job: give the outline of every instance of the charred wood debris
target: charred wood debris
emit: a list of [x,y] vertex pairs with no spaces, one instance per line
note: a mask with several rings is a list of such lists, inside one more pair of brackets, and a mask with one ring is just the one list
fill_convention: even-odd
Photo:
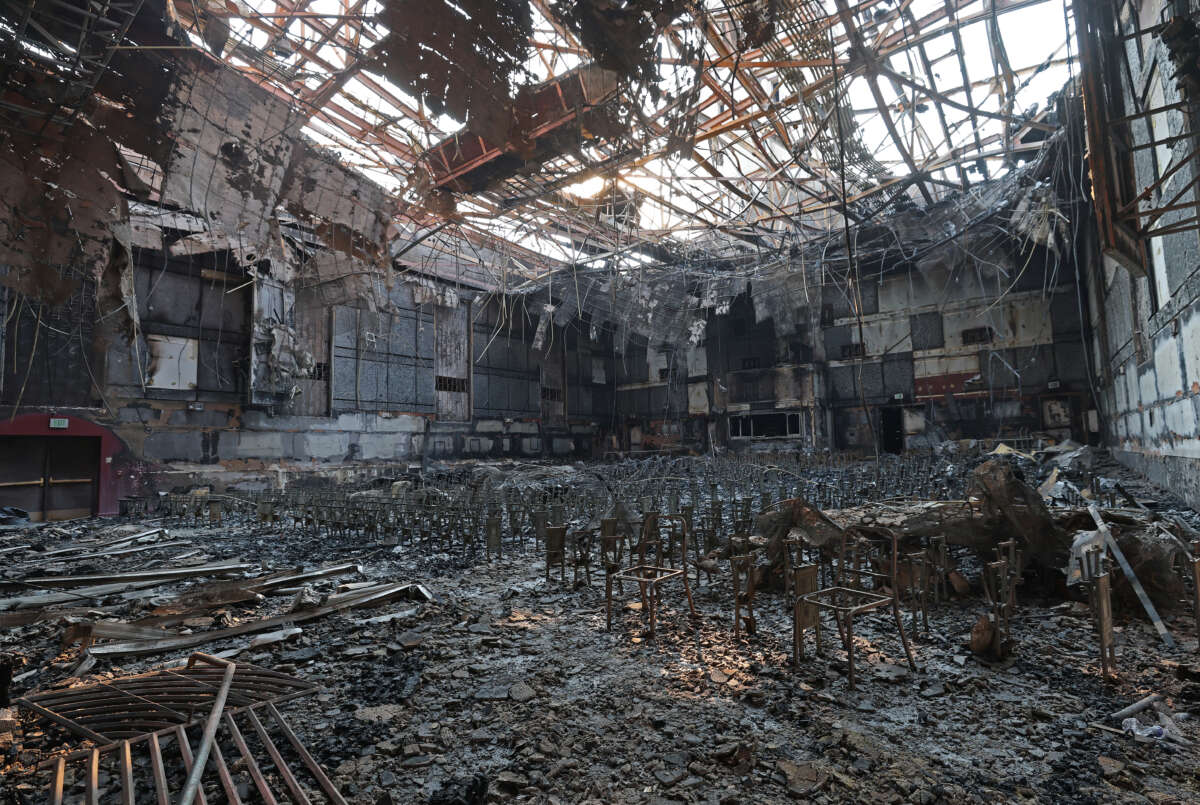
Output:
[[31,524],[10,508],[0,534],[0,772],[4,802],[703,802],[1195,801],[1200,669],[1197,629],[1200,517],[1089,446],[948,442],[925,454],[867,460],[835,456],[660,457],[578,465],[462,462],[420,467],[364,487],[220,493],[204,488],[124,502],[121,520]]

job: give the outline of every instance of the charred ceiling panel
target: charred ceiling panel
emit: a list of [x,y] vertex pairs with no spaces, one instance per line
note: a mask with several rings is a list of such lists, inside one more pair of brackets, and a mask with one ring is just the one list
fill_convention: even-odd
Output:
[[618,86],[616,73],[593,65],[588,65],[534,87],[523,88],[512,105],[513,114],[508,128],[489,130],[473,125],[430,148],[424,156],[433,187],[473,193],[494,187],[504,180],[525,170],[538,168],[542,162],[578,148],[581,141],[610,133],[611,121],[604,104],[615,97]]
[[442,0],[391,0],[384,9],[383,21],[391,33],[377,45],[376,67],[391,81],[421,100],[434,115],[450,114],[493,142],[503,142],[512,122],[512,88],[520,83],[530,51],[529,40],[533,29],[530,5],[524,0],[463,0],[453,3]]
[[558,21],[575,34],[600,65],[628,77],[651,81],[657,77],[660,63],[656,49],[655,34],[692,6],[683,0],[634,0],[624,3],[608,3],[589,0],[564,0],[551,4],[551,11]]
[[237,240],[244,262],[254,262],[266,254],[271,222],[302,119],[289,103],[247,80],[229,80],[234,74],[224,66],[200,65],[192,69],[179,66],[161,116],[174,133],[174,147],[164,165],[166,173],[162,194],[164,202],[198,213],[207,221],[214,238],[214,249],[226,248],[230,240]]
[[23,294],[56,305],[64,303],[75,291],[75,283],[61,274],[58,269],[67,266],[99,279],[119,244],[128,252],[128,210],[117,183],[121,174],[115,147],[107,138],[81,123],[73,128],[68,138],[35,149],[27,139],[9,139],[0,149],[0,260],[11,268],[2,283]]
[[[100,3],[83,0],[11,0],[0,4],[0,16],[4,21],[4,64],[0,74],[0,83],[5,84],[6,96],[0,115],[6,129],[31,132],[36,138],[54,139],[58,125],[69,126],[80,112],[92,103],[94,90],[111,66],[115,49],[138,21],[144,0],[106,0]],[[158,15],[147,13],[143,17],[150,18]]]
[[335,156],[303,141],[296,147],[287,183],[283,191],[283,201],[290,212],[311,225],[317,235],[331,248],[367,262],[379,263],[386,251],[385,236],[394,203],[383,188],[341,164]]

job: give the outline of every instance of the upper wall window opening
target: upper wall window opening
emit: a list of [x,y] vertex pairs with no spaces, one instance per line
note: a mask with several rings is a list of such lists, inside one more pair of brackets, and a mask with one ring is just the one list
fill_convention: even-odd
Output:
[[973,328],[963,330],[961,334],[963,345],[982,344],[989,343],[994,340],[995,333],[993,329],[987,325],[983,327]]
[[444,376],[436,376],[435,385],[436,390],[441,392],[464,393],[468,392],[468,381],[464,378],[460,378]]

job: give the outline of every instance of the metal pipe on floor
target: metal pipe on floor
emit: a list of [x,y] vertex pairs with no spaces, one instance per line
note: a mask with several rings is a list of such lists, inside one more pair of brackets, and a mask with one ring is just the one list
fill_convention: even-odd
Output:
[[213,664],[225,664],[225,670],[221,686],[217,693],[198,748],[196,752],[194,762],[179,798],[178,805],[191,805],[196,796],[215,737],[232,683],[236,668],[235,663],[206,655],[196,654],[189,662],[190,666],[197,657]]

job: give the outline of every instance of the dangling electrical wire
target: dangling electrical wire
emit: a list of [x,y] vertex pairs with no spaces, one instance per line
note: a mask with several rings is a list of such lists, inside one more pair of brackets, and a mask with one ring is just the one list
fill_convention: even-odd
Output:
[[[867,404],[864,383],[864,366],[866,359],[865,329],[862,310],[862,303],[859,267],[852,241],[847,213],[847,197],[844,135],[841,108],[834,110],[837,125],[839,148],[839,174],[841,197],[843,232],[848,263],[848,281],[850,271],[854,274],[852,299],[858,328],[859,344],[857,359],[857,385],[863,412],[870,432],[876,463],[876,473],[880,471],[880,461],[879,444],[870,409]],[[833,81],[835,89],[835,97],[841,97],[835,45],[832,26],[829,31],[830,59],[833,70]]]

